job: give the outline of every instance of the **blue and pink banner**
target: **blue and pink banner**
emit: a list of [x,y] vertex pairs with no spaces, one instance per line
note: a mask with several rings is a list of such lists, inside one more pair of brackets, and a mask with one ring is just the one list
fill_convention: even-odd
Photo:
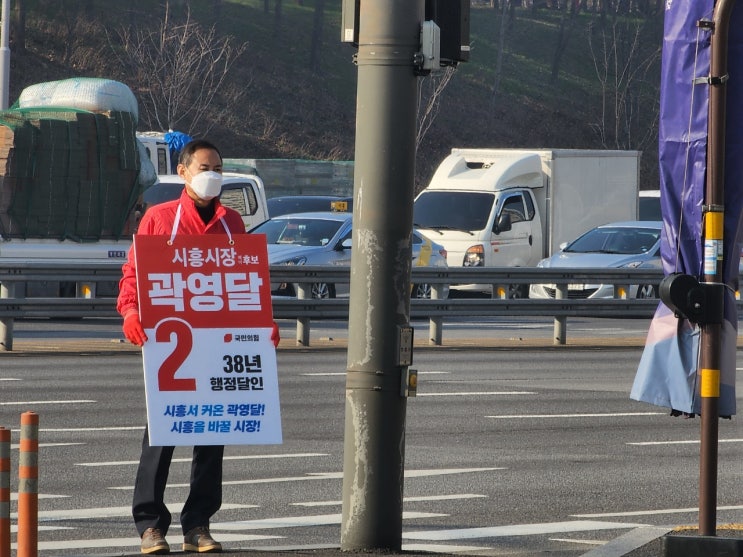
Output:
[[[712,20],[715,2],[711,0],[668,0],[666,6],[661,81],[659,149],[661,204],[664,224],[662,234],[661,255],[665,274],[680,272],[701,278],[703,271],[703,230],[702,223],[707,164],[707,143],[709,100],[710,50],[711,30],[697,23],[702,20]],[[743,102],[743,8],[736,2],[729,27],[725,154],[724,259],[723,277],[727,286],[724,323],[722,329],[721,378],[719,406],[720,415],[729,416],[735,413],[735,356],[738,320],[734,294],[738,288],[743,200]],[[661,302],[652,321],[630,398],[692,414],[700,412],[699,386],[697,381],[699,328],[676,316]]]

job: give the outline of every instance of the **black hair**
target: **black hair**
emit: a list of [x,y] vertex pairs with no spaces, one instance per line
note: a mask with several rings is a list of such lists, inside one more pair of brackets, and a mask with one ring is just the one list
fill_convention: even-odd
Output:
[[210,149],[215,151],[219,156],[221,162],[222,158],[221,152],[214,144],[207,140],[201,139],[197,139],[189,142],[182,149],[179,156],[179,163],[187,167],[188,167],[195,152],[201,149]]

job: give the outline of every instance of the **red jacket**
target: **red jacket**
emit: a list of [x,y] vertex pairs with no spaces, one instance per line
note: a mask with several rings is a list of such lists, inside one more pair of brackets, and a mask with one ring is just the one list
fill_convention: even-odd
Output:
[[[215,214],[209,222],[205,225],[196,209],[194,201],[186,194],[185,187],[179,199],[153,206],[146,211],[139,225],[137,233],[145,235],[168,235],[172,233],[176,212],[180,203],[182,209],[177,234],[226,234],[220,218],[223,218],[228,228],[232,234],[245,233],[245,226],[241,217],[238,212],[222,205],[218,199],[214,201],[215,205]],[[134,258],[134,250],[132,245],[129,251],[127,260],[122,267],[123,275],[119,284],[119,293],[117,303],[117,310],[124,317],[133,311],[138,311],[138,305],[136,275],[136,266]]]

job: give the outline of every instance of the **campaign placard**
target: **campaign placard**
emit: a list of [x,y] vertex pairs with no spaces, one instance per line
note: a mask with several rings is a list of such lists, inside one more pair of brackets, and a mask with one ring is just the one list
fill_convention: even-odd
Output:
[[232,243],[226,235],[176,235],[172,242],[170,236],[152,235],[134,235],[140,318],[148,339],[143,348],[144,373],[150,445],[155,446],[253,444],[282,443],[282,437],[275,349],[270,338],[273,324],[267,251],[265,235],[234,235]]

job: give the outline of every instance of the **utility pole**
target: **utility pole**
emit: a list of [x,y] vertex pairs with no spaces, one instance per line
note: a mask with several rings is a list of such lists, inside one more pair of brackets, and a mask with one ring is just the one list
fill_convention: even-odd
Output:
[[10,0],[2,0],[2,6],[0,14],[1,19],[0,42],[0,110],[6,110],[9,106],[9,87],[10,65],[9,30],[10,15],[9,17],[10,7]]
[[351,271],[345,419],[343,499],[341,534],[341,550],[384,549],[396,551],[401,550],[406,404],[401,388],[412,353],[412,331],[409,326],[410,298],[412,213],[416,128],[417,87],[414,60],[420,48],[420,33],[424,12],[423,0],[359,0],[358,5],[359,37],[356,59],[358,70],[357,112],[354,181],[353,245]]

